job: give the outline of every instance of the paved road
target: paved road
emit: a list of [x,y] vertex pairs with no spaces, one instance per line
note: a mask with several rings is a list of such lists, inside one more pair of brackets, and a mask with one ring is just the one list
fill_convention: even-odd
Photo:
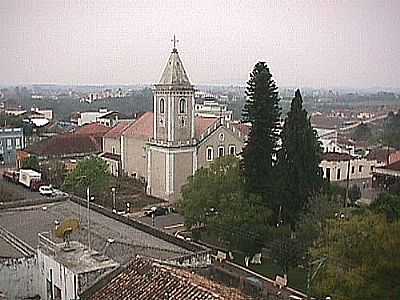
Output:
[[[31,191],[27,188],[21,185],[9,182],[8,181],[3,179],[1,175],[0,177],[0,185],[3,186],[6,191],[8,191],[18,198],[20,198],[16,200],[38,199],[43,199],[43,195],[42,197],[39,192],[33,192]],[[5,202],[9,202],[5,198]]]

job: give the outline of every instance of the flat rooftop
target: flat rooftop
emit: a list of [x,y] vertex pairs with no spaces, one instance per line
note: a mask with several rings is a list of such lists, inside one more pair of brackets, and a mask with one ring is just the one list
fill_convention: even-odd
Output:
[[45,242],[41,242],[39,247],[40,251],[49,256],[53,257],[58,262],[69,269],[75,274],[83,274],[103,269],[112,269],[119,266],[118,263],[96,251],[88,251],[85,245],[75,241],[70,242],[67,248],[64,243],[54,243],[47,237],[41,234],[40,240],[45,240]]
[[[123,264],[127,262],[138,254],[152,258],[165,260],[172,259],[187,255],[194,253],[177,245],[157,237],[99,213],[92,210],[90,212],[90,240],[92,249],[100,252],[117,262]],[[64,220],[72,218],[80,220],[81,227],[79,231],[71,234],[71,241],[76,241],[88,246],[88,240],[87,209],[69,200],[59,202],[28,207],[11,209],[0,211],[0,225],[33,248],[36,249],[38,245],[38,233],[49,232],[54,232],[55,228],[55,221],[62,223]],[[52,238],[55,242],[62,242],[62,240],[55,238],[53,233]],[[109,239],[113,240],[113,244],[107,245]]]

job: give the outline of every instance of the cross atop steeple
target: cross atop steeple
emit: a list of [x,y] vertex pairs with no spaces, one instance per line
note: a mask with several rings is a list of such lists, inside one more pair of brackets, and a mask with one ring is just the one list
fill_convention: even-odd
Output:
[[173,52],[177,52],[176,44],[180,41],[178,39],[177,41],[175,34],[174,35],[172,40],[171,38],[171,42],[173,42]]

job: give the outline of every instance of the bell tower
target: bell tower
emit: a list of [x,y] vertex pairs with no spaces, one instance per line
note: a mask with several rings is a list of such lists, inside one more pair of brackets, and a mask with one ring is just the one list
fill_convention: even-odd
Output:
[[153,196],[161,198],[169,201],[177,201],[181,192],[181,187],[187,182],[187,178],[192,175],[197,165],[197,157],[195,135],[194,112],[194,95],[195,91],[193,86],[190,82],[178,53],[176,46],[177,41],[174,35],[173,44],[173,48],[163,72],[159,83],[154,85],[153,94],[154,92],[153,105],[154,114],[153,125],[153,137],[147,145],[147,193]]
[[155,84],[154,93],[154,132],[153,137],[155,141],[162,142],[169,144],[192,144],[194,137],[194,88],[190,82],[178,53],[176,46],[177,41],[174,36],[174,46],[171,53],[158,84]]

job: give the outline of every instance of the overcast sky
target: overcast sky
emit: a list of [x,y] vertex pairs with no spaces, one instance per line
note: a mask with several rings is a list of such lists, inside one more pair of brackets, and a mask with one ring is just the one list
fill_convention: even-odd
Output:
[[167,0],[113,1],[0,0],[0,84],[46,83],[69,84],[131,84],[154,83],[158,81],[172,48],[171,39],[174,32],[179,40],[178,50],[191,81],[195,84],[244,84],[254,64],[260,60],[267,62],[279,86],[314,87],[400,87],[400,0],[320,1],[251,1],[207,1],[173,1]]

